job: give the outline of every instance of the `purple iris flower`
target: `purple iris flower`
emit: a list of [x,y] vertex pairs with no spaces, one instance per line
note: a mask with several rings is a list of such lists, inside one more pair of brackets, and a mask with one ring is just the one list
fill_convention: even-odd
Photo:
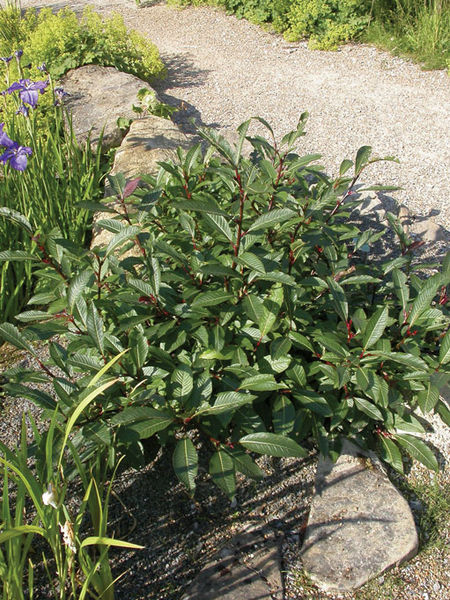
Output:
[[15,142],[11,140],[7,134],[3,131],[4,125],[4,123],[0,123],[0,146],[3,146],[7,148],[12,148],[10,147],[14,146]]
[[36,108],[38,100],[38,94],[40,91],[41,95],[49,84],[49,81],[43,81],[33,82],[29,79],[20,79],[19,81],[12,84],[6,91],[10,94],[15,91],[19,91],[19,96],[21,100],[24,104],[28,104],[34,109]]
[[32,148],[21,146],[16,142],[10,139],[8,135],[3,131],[4,123],[0,123],[0,145],[5,147],[7,149],[0,156],[0,162],[6,163],[9,159],[11,168],[20,171],[24,171],[27,166],[27,156],[32,155]]
[[8,64],[13,58],[12,54],[11,56],[7,57],[0,57],[0,60],[4,62],[6,64]]
[[23,50],[18,50],[14,52],[14,53],[18,60],[19,59],[20,59],[23,54]]
[[37,67],[38,70],[44,73],[48,72],[47,71],[47,68],[45,63],[42,63],[42,65]]
[[62,87],[59,87],[54,89],[55,102],[55,106],[58,106],[62,105],[65,97],[70,95],[69,93],[65,91]]
[[29,107],[25,106],[27,105],[22,104],[15,114],[22,114],[26,117],[30,116],[29,115]]
[[19,171],[24,171],[27,166],[27,156],[32,155],[32,149],[29,147],[19,146],[18,142],[13,142],[13,145],[4,152],[0,157],[0,162],[6,163],[9,159],[9,163],[12,168]]

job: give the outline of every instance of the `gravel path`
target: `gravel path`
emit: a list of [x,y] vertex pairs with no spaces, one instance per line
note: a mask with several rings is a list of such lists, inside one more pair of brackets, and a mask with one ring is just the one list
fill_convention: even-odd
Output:
[[[369,180],[405,188],[395,196],[417,214],[431,216],[445,228],[450,229],[449,179],[450,81],[445,72],[422,72],[418,66],[365,46],[345,46],[339,53],[310,52],[304,43],[291,44],[251,24],[208,8],[176,10],[161,3],[137,10],[134,0],[59,2],[47,0],[22,0],[22,8],[49,6],[60,8],[67,4],[78,10],[88,3],[104,14],[114,10],[120,12],[128,25],[149,36],[156,43],[169,70],[169,78],[155,86],[165,102],[186,107],[178,116],[182,127],[188,127],[190,117],[231,137],[238,124],[255,114],[266,118],[279,136],[295,126],[301,111],[308,110],[311,116],[300,152],[322,152],[326,169],[335,173],[342,158],[353,156],[360,145],[371,144],[378,155],[395,155],[402,161],[373,167]],[[240,488],[237,507],[230,507],[223,497],[217,495],[201,469],[196,503],[190,503],[179,484],[174,487],[169,458],[162,458],[136,476],[126,472],[119,477],[116,490],[127,508],[116,502],[110,507],[116,536],[146,545],[142,553],[118,553],[115,562],[116,572],[128,571],[117,585],[117,599],[178,600],[200,565],[243,522],[256,521],[275,531],[283,547],[286,599],[330,598],[310,588],[300,572],[299,545],[312,492],[315,458],[305,461],[262,461],[269,477],[261,484],[246,483]],[[349,598],[357,600],[401,599],[408,600],[442,600],[450,595],[448,547],[450,536],[448,524],[441,532],[442,544],[422,553],[412,561]],[[448,467],[435,477],[416,465],[400,486],[422,482],[432,487],[436,482],[443,494],[449,489],[450,473]],[[435,430],[426,437],[440,452],[443,465],[450,454],[449,432],[436,417],[433,422]],[[426,511],[428,499],[408,496],[418,525]],[[0,427],[0,439],[7,430],[9,436],[19,424],[16,400],[10,404],[9,427]],[[426,540],[428,529],[421,530],[422,540]]]
[[68,4],[77,10],[89,3],[102,13],[120,12],[129,26],[147,35],[157,46],[169,69],[168,79],[156,87],[166,102],[187,107],[182,120],[193,117],[201,124],[217,127],[222,133],[231,134],[240,123],[254,115],[265,117],[279,136],[294,128],[301,112],[307,110],[310,114],[306,137],[302,139],[300,152],[321,152],[327,172],[336,173],[342,158],[353,158],[360,145],[371,145],[378,156],[394,155],[400,159],[400,165],[389,163],[374,166],[368,174],[369,181],[403,187],[395,196],[416,214],[432,216],[436,222],[450,230],[450,143],[450,79],[445,71],[423,72],[418,66],[367,46],[347,45],[338,52],[310,51],[303,42],[293,44],[248,22],[209,8],[174,9],[160,2],[139,10],[133,0],[93,0],[73,2],[44,0],[22,0],[22,6],[50,6],[58,8]]

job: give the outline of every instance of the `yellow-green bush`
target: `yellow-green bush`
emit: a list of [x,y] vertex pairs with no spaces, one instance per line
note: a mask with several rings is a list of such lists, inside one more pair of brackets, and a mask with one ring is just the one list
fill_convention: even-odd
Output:
[[285,36],[292,41],[307,37],[310,39],[310,45],[315,48],[322,49],[334,49],[340,44],[356,37],[367,25],[369,18],[368,2],[357,0],[294,0],[287,15],[288,25]]
[[50,73],[55,77],[59,77],[71,68],[92,63],[108,66],[114,66],[123,71],[131,73],[145,80],[164,75],[165,69],[156,46],[135,31],[128,31],[121,16],[115,13],[108,19],[104,20],[90,8],[86,8],[80,21],[71,9],[65,8],[54,14],[49,8],[40,10],[39,15],[29,10],[22,19],[15,10],[0,11],[0,28],[5,23],[12,23],[17,25],[15,33],[9,40],[3,39],[0,46],[3,55],[9,54],[21,45],[27,61],[35,65],[45,62]]

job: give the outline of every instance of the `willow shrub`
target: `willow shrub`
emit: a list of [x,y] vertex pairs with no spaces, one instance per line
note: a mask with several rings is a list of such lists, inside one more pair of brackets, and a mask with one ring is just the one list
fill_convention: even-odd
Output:
[[[234,148],[213,131],[199,131],[209,146],[204,153],[200,144],[179,153],[179,164],[162,162],[159,176],[126,182],[121,174],[110,178],[117,203],[89,204],[90,209],[111,213],[97,225],[113,233],[107,246],[85,250],[66,241],[57,230],[35,240],[35,250],[28,255],[5,251],[2,260],[27,259],[37,264],[38,293],[29,303],[36,308],[17,315],[23,329],[7,323],[0,326],[2,339],[36,354],[31,342],[48,338],[50,359],[41,365],[58,398],[25,386],[36,375],[23,369],[6,373],[6,393],[30,398],[51,412],[57,407],[63,422],[72,416],[88,392],[87,383],[94,374],[101,386],[113,377],[116,381],[79,414],[74,444],[88,454],[102,455],[114,465],[121,454],[136,469],[146,463],[149,448],[155,441],[172,453],[175,474],[194,493],[200,451],[214,481],[230,498],[235,495],[236,471],[257,479],[263,475],[252,454],[304,457],[313,439],[322,453],[337,457],[343,439],[351,439],[363,448],[375,448],[388,463],[402,471],[403,457],[409,455],[437,470],[437,458],[417,434],[424,433],[423,422],[415,413],[437,411],[448,424],[450,412],[438,395],[449,374],[450,342],[447,286],[450,281],[450,254],[446,257],[441,271],[423,278],[411,258],[418,243],[409,240],[393,215],[388,216],[399,237],[398,256],[364,260],[369,247],[382,237],[383,231],[361,230],[349,218],[360,202],[354,192],[361,175],[376,160],[367,146],[360,148],[354,161],[343,160],[337,180],[328,177],[314,163],[318,155],[300,156],[292,152],[307,120],[303,113],[296,130],[276,144],[270,126],[261,119],[272,139],[247,136],[250,121],[239,126],[239,141]],[[19,214],[8,215],[32,235],[32,228]],[[249,159],[241,154],[246,138],[254,148]],[[120,353],[124,353],[106,375],[104,366]]]

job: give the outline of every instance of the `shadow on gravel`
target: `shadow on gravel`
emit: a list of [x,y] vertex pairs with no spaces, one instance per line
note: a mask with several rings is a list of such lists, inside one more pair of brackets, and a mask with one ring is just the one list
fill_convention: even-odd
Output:
[[183,99],[168,93],[167,90],[177,88],[182,89],[202,86],[207,79],[209,71],[205,70],[200,70],[194,67],[194,63],[186,57],[181,55],[166,55],[162,54],[161,57],[167,69],[167,76],[165,79],[152,81],[151,85],[158,95],[161,101],[179,109],[173,116],[172,120],[179,126],[183,133],[196,136],[196,129],[200,126],[204,126],[215,129],[221,126],[217,123],[207,123],[203,122],[200,112],[192,105],[187,102]]
[[166,451],[153,466],[140,473],[124,472],[116,483],[117,496],[113,498],[110,510],[111,532],[116,537],[144,545],[144,551],[111,551],[114,576],[126,572],[116,585],[117,598],[132,598],[136,600],[180,600],[188,585],[204,565],[229,538],[239,530],[241,524],[250,523],[276,533],[278,543],[293,535],[299,543],[309,508],[309,500],[312,494],[314,480],[313,457],[305,460],[261,458],[264,470],[270,470],[270,475],[260,482],[241,480],[237,494],[237,504],[233,506],[200,469],[195,500],[190,499],[180,484],[176,484],[170,460],[170,451]]

